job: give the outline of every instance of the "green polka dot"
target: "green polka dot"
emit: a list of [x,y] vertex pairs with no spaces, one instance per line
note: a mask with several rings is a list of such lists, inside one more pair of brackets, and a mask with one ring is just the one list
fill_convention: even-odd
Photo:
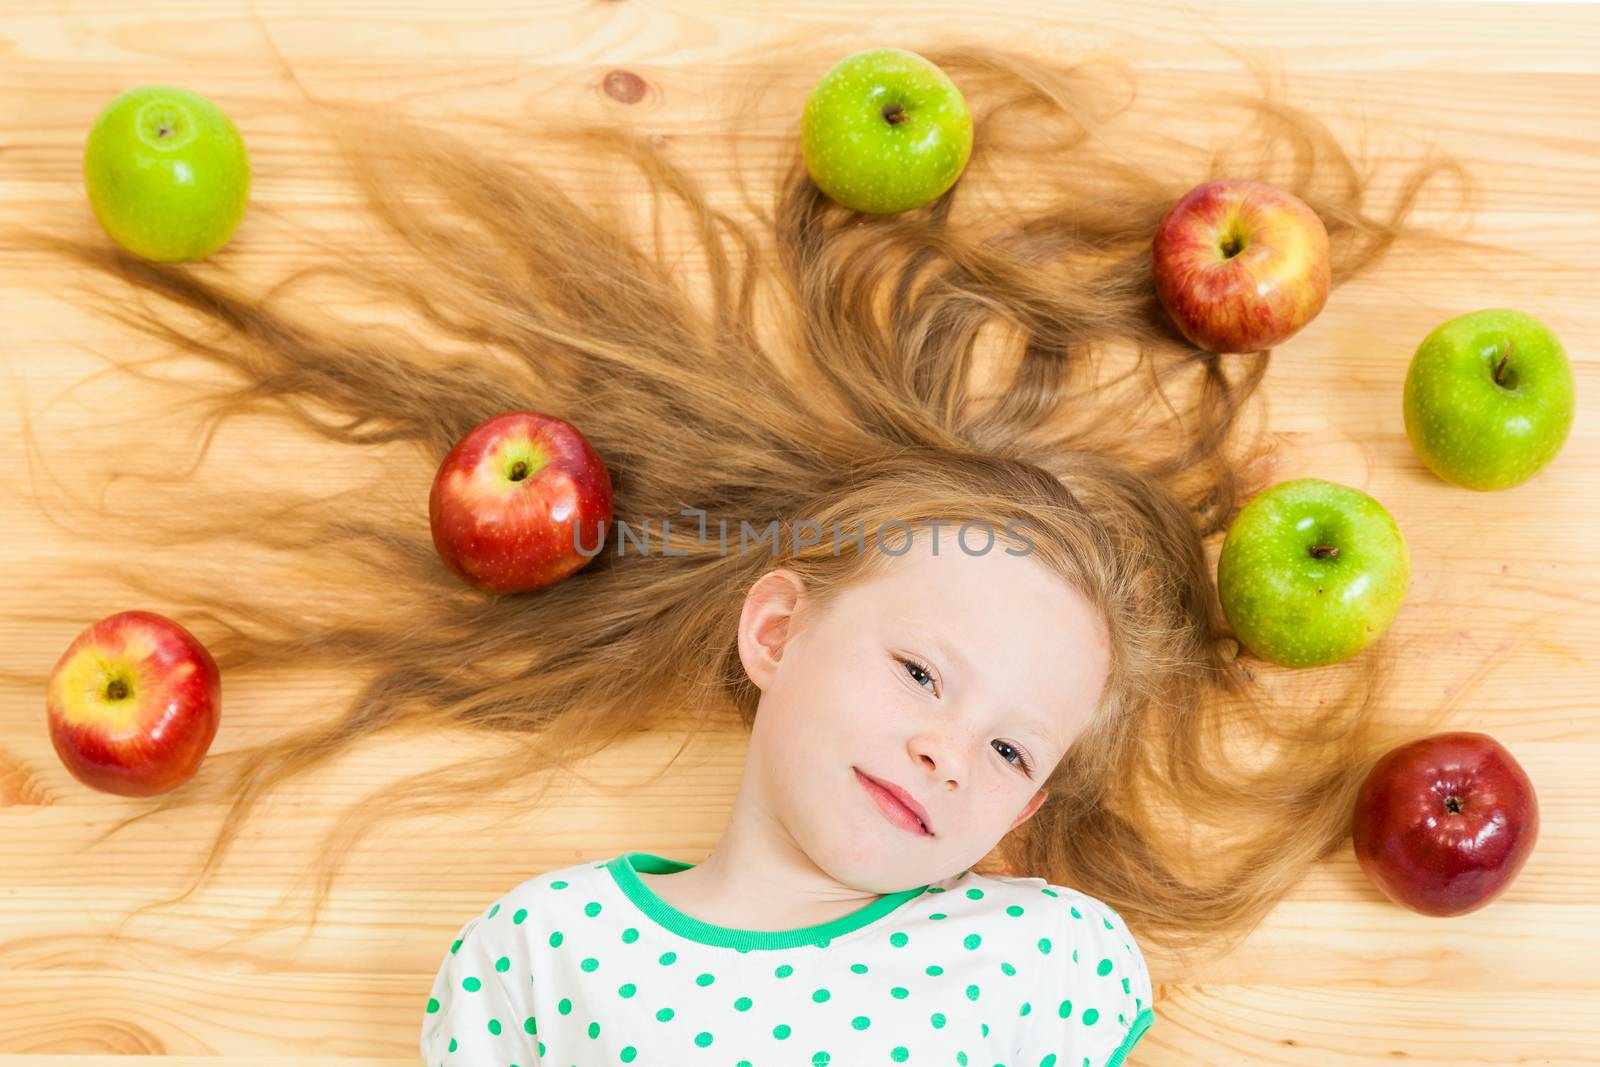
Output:
[[593,917],[599,914],[602,907],[599,902],[591,901],[586,904],[583,910],[588,917]]
[[1005,909],[1007,914],[1013,917],[1017,917],[1024,914],[1024,909],[1018,905],[1011,905]]
[[634,996],[637,990],[635,984],[631,983],[624,983],[618,990],[620,996],[624,998],[630,998]]
[[831,993],[825,988],[819,988],[813,992],[812,996],[813,1002],[822,1003],[830,999]]
[[501,956],[494,965],[497,972],[502,973],[506,973],[510,967],[510,962],[508,957]]
[[582,971],[592,973],[599,965],[598,959],[593,957],[587,957],[579,964]]
[[930,976],[937,976],[943,973],[943,968],[937,964],[928,966],[924,972]]
[[674,1009],[669,1007],[660,1009],[656,1013],[656,1020],[664,1022],[670,1020],[675,1014]]
[[753,1002],[748,996],[740,996],[734,1003],[735,1009],[742,1012],[748,1010],[752,1006]]
[[488,1020],[487,1028],[492,1035],[499,1035],[502,1030],[502,1026],[498,1019],[492,1018]]
[[1073,918],[1081,919],[1082,915],[1075,906],[1070,906],[1070,911]]
[[621,938],[623,942],[631,944],[639,938],[639,931],[635,928],[629,927],[622,933]]
[[464,989],[468,992],[475,992],[481,987],[481,983],[478,978],[469,976],[462,983]]
[[1053,889],[1047,887],[1041,889],[1041,892],[1052,897],[1059,897],[1059,894]]
[[571,1013],[572,1005],[570,998],[563,997],[558,1003],[558,1012],[563,1015],[567,1015]]
[[776,977],[781,978],[789,976],[793,971],[793,967],[787,964],[782,964],[776,968],[774,973]]
[[524,1020],[523,1027],[525,1032],[532,1035],[537,1033],[536,1017],[529,1017]]
[[587,1034],[590,1039],[597,1039],[600,1032],[600,1027],[598,1022],[592,1021],[587,1028]]
[[981,943],[981,935],[974,933],[966,936],[963,940],[963,947],[969,950],[975,950]]
[[957,1063],[963,1067],[968,1063],[966,1052],[962,1051],[957,1053]]
[[518,909],[513,916],[513,923],[519,925],[525,920],[528,913],[526,909]]
[[551,888],[557,890],[566,888],[568,884],[565,880],[558,880],[551,883]]
[[936,1012],[931,1015],[930,1020],[931,1025],[936,1029],[942,1029],[946,1022],[946,1017],[941,1013]]
[[1037,945],[1040,952],[1047,955],[1051,952],[1051,941],[1047,938],[1040,938]]
[[458,951],[463,942],[462,940],[458,939],[453,942],[450,949],[451,955],[457,954]]
[[826,1067],[832,1061],[829,1053],[820,1050],[813,1054],[812,1061],[812,1067]]
[[790,1036],[791,1032],[791,1028],[786,1024],[780,1024],[773,1028],[773,1036],[779,1040],[783,1040]]
[[493,918],[498,913],[500,906],[497,902],[489,911],[487,914],[487,918]]
[[931,920],[941,920],[947,918],[946,913],[933,913],[929,916]]
[[970,888],[966,891],[966,895],[969,899],[976,900],[982,899],[984,895],[984,891],[982,889],[974,888]]
[[979,986],[975,984],[970,984],[966,987],[965,994],[970,1001],[976,1001],[979,997]]
[[1015,967],[1008,962],[1002,961],[1001,966],[1002,973],[1008,976],[1014,976],[1016,972]]
[[1041,1060],[1039,1067],[1055,1067],[1057,1060],[1057,1058],[1054,1052],[1045,1056],[1043,1060]]
[[702,1048],[707,1047],[713,1042],[713,1035],[708,1032],[702,1031],[695,1036],[694,1041],[696,1045]]
[[909,995],[909,991],[903,987],[896,986],[891,988],[891,995],[896,999],[904,999]]
[[1064,1019],[1070,1017],[1072,1010],[1072,1003],[1069,998],[1061,1002],[1058,1009],[1058,1016]]
[[908,935],[903,932],[895,932],[889,939],[891,944],[895,947],[902,947],[908,942]]
[[452,1052],[456,1051],[457,1047],[456,1039],[452,1038],[449,1043],[447,1051]]
[[429,997],[426,1010],[428,1014],[438,1013],[440,1006],[438,1001],[435,998]]
[[560,931],[554,931],[549,937],[548,942],[553,947],[559,947],[562,943],[564,939],[564,934]]
[[1031,1003],[1024,1001],[1021,1006],[1019,1013],[1020,1016],[1027,1016],[1031,1011]]
[[909,1057],[909,1051],[903,1046],[896,1046],[891,1052],[891,1061],[898,1063],[904,1063]]
[[636,1050],[632,1045],[623,1047],[620,1053],[619,1059],[625,1063],[630,1063],[636,1058],[637,1054]]
[[1097,966],[1097,975],[1104,976],[1109,974],[1113,966],[1112,961],[1108,958],[1103,958]]
[[1099,1013],[1097,1009],[1093,1008],[1089,1008],[1084,1011],[1081,1017],[1084,1025],[1093,1025],[1099,1019]]
[[871,1025],[871,1021],[869,1017],[862,1015],[857,1015],[851,1021],[852,1027],[858,1031],[867,1029]]
[[662,965],[671,965],[676,959],[676,953],[672,951],[666,951],[658,958],[658,962]]
[[859,963],[851,964],[850,970],[855,973],[860,974],[867,973],[868,969],[866,965]]
[[696,984],[702,987],[708,986],[714,982],[714,976],[709,973],[702,973],[695,978]]

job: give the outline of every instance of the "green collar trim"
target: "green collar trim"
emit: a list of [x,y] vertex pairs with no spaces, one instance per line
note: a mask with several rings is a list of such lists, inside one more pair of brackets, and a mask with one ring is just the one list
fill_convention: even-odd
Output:
[[659,925],[684,938],[710,945],[735,948],[744,951],[755,949],[785,949],[808,945],[826,946],[831,939],[858,929],[889,913],[929,889],[927,885],[884,895],[855,911],[831,921],[807,927],[777,931],[759,931],[720,926],[704,922],[674,908],[645,885],[639,874],[670,873],[686,869],[695,865],[643,852],[626,852],[605,863],[619,888],[648,917]]

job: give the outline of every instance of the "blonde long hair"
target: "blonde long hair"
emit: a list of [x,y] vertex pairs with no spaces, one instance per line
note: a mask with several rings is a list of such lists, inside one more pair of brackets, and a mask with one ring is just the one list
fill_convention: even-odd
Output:
[[[86,286],[89,306],[228,373],[229,387],[188,383],[204,414],[205,453],[222,421],[247,412],[283,414],[332,443],[406,446],[382,481],[328,496],[298,487],[297,468],[272,469],[271,489],[206,490],[187,472],[170,504],[117,518],[114,536],[141,604],[191,626],[236,687],[291,664],[353,671],[363,688],[337,717],[209,757],[197,776],[102,834],[185,804],[225,804],[226,814],[187,897],[215,869],[261,798],[385,731],[467,727],[505,740],[497,759],[470,758],[387,784],[344,811],[319,850],[312,921],[353,845],[381,819],[453,810],[511,787],[531,805],[553,774],[627,736],[688,718],[692,729],[754,717],[757,695],[737,660],[735,625],[744,593],[765,569],[794,567],[822,604],[883,557],[795,543],[791,518],[876,530],[884,520],[1025,520],[1041,557],[1101,610],[1113,640],[1112,676],[1099,715],[1049,777],[1050,800],[1000,844],[982,869],[1072,884],[1112,905],[1142,940],[1175,951],[1232,947],[1318,861],[1343,846],[1355,789],[1388,739],[1376,714],[1390,642],[1315,676],[1317,696],[1285,700],[1229,636],[1207,558],[1245,498],[1263,485],[1271,443],[1234,432],[1272,352],[1215,357],[1185,343],[1153,298],[1149,242],[1175,197],[1210,176],[1270,179],[1306,199],[1328,226],[1335,288],[1375,264],[1397,240],[1467,245],[1406,222],[1427,184],[1441,174],[1471,185],[1457,162],[1431,156],[1399,177],[1393,205],[1376,215],[1366,202],[1373,179],[1316,118],[1285,103],[1264,75],[1256,96],[1207,97],[1208,108],[1240,108],[1239,153],[1192,162],[1202,147],[1160,139],[1157,165],[1128,151],[1151,128],[1128,116],[1135,82],[1126,66],[1100,56],[1073,65],[968,45],[920,48],[965,90],[977,122],[974,154],[962,181],[927,210],[861,217],[827,201],[807,178],[788,117],[774,196],[720,204],[670,139],[607,120],[515,127],[517,141],[582,162],[591,197],[439,123],[421,126],[376,106],[313,105],[357,181],[375,236],[317,243],[324,255],[264,291],[229,276],[227,249],[203,263],[163,265],[135,258],[102,237],[31,233],[20,238],[133,287]],[[576,424],[609,464],[618,520],[637,530],[700,508],[709,527],[783,523],[777,551],[728,552],[674,532],[675,555],[605,552],[563,583],[535,593],[493,597],[465,587],[439,560],[429,537],[424,488],[450,446],[482,419],[515,408],[553,413]],[[408,326],[335,317],[291,288],[314,274],[345,281],[414,319]],[[226,563],[226,585],[132,565],[135,538]],[[616,196],[595,172],[619,161],[649,198]],[[668,211],[695,243],[676,252],[662,241]],[[650,203],[653,248],[625,207]],[[290,554],[294,579],[269,569],[268,549]],[[792,82],[778,115],[799,116]],[[704,269],[686,277],[680,253]]]

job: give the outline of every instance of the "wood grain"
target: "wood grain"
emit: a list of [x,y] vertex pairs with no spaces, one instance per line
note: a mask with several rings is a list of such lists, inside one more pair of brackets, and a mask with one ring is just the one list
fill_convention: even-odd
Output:
[[[328,244],[360,237],[349,185],[281,107],[296,91],[284,68],[326,97],[394,101],[420,117],[480,113],[512,121],[545,108],[633,122],[698,162],[717,195],[732,195],[727,166],[735,157],[755,188],[770,188],[786,158],[783,128],[818,69],[783,72],[769,90],[787,111],[739,134],[723,118],[760,68],[756,49],[789,38],[834,56],[875,43],[917,45],[953,34],[1075,58],[1104,49],[1138,70],[1141,103],[1178,116],[1188,135],[1224,144],[1233,133],[1206,101],[1253,85],[1225,45],[1270,53],[1284,72],[1290,101],[1319,114],[1340,137],[1365,135],[1379,199],[1431,145],[1464,161],[1483,185],[1472,235],[1503,250],[1489,257],[1397,254],[1337,292],[1322,315],[1276,356],[1265,386],[1264,417],[1282,445],[1279,476],[1314,474],[1359,485],[1386,502],[1412,543],[1416,583],[1390,636],[1409,650],[1388,711],[1398,723],[1455,699],[1454,725],[1490,732],[1511,749],[1539,787],[1544,828],[1534,858],[1505,898],[1462,920],[1427,920],[1384,902],[1345,853],[1312,873],[1238,952],[1182,979],[1156,971],[1158,1022],[1129,1063],[1144,1065],[1589,1064],[1600,1062],[1600,886],[1592,814],[1600,803],[1595,529],[1600,518],[1600,434],[1588,408],[1599,382],[1600,302],[1600,8],[1567,4],[1331,4],[881,0],[877,3],[396,3],[104,1],[88,5],[10,1],[0,24],[0,356],[12,401],[0,414],[0,669],[44,672],[81,626],[108,612],[105,542],[74,536],[73,515],[36,496],[36,479],[72,490],[79,463],[138,465],[144,457],[99,455],[109,423],[145,416],[139,387],[111,378],[65,393],[104,364],[90,353],[148,348],[72,302],[73,268],[9,245],[5,224],[47,222],[94,233],[80,181],[82,139],[99,106],[122,89],[155,80],[183,84],[216,98],[246,133],[256,172],[251,211],[229,250],[240,275],[269,281],[300,265],[306,229]],[[414,1063],[423,1002],[439,959],[460,923],[518,881],[550,868],[635,848],[698,860],[717,838],[738,782],[744,743],[733,733],[704,739],[664,779],[651,781],[675,739],[643,738],[608,752],[552,811],[531,819],[491,808],[384,829],[355,852],[318,925],[240,939],[245,923],[302,898],[301,861],[337,809],[389,781],[483,747],[482,739],[405,738],[355,754],[268,803],[212,886],[117,930],[124,913],[183,888],[222,813],[203,810],[137,824],[93,848],[94,837],[137,806],[78,787],[51,752],[39,689],[4,685],[0,723],[0,1066],[259,1064],[354,1067]],[[1398,391],[1414,344],[1445,317],[1490,304],[1516,306],[1542,317],[1565,342],[1578,376],[1579,414],[1563,454],[1534,481],[1504,494],[1472,494],[1434,481],[1408,451]],[[329,487],[400,465],[396,452],[331,450],[262,418],[225,430],[210,462],[233,473],[292,468]],[[243,748],[351,695],[355,680],[298,671],[232,695],[214,753]],[[639,74],[646,94],[626,108],[603,96],[601,80],[617,67]],[[32,469],[18,436],[24,411],[49,450]],[[590,162],[551,152],[540,160],[582,179]],[[77,619],[70,625],[31,621],[43,610]],[[1487,664],[1482,681],[1457,693],[1463,677]],[[107,496],[137,507],[136,485]],[[41,567],[73,579],[41,583]]]

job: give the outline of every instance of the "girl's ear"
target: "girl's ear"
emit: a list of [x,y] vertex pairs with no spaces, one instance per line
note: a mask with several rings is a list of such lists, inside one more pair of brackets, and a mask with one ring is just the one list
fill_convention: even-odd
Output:
[[1016,819],[1009,829],[1014,829],[1033,815],[1048,796],[1048,788],[1041,787],[1033,796],[1024,810]]
[[763,574],[748,591],[741,612],[738,635],[740,657],[749,678],[763,692],[769,688],[775,676],[787,642],[794,629],[792,625],[800,604],[803,584],[799,576],[786,569],[777,569]]

